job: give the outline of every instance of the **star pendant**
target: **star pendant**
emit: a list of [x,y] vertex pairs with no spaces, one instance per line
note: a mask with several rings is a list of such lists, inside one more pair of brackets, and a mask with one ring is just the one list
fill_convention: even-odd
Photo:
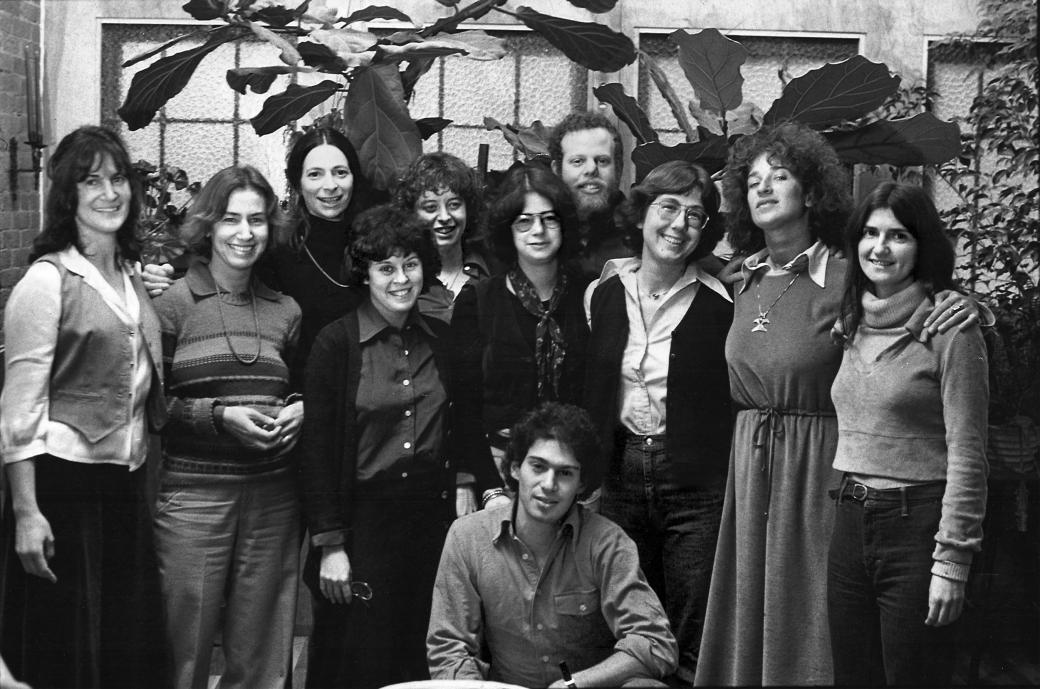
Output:
[[767,332],[767,328],[765,326],[770,323],[766,313],[760,311],[759,316],[753,320],[754,326],[751,330],[751,332]]

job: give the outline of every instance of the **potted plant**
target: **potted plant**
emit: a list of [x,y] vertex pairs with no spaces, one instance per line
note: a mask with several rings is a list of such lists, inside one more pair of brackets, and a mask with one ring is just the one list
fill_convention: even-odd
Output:
[[[187,247],[179,233],[179,229],[185,218],[188,206],[201,186],[199,182],[191,183],[186,172],[179,168],[168,165],[159,166],[144,160],[140,160],[132,165],[143,186],[144,196],[140,221],[138,226],[137,237],[140,247],[142,264],[159,264],[173,262],[184,254]],[[183,197],[180,203],[175,202],[175,196]]]
[[980,36],[998,48],[985,56],[992,75],[974,101],[964,122],[970,134],[966,136],[961,157],[940,167],[940,176],[958,193],[959,203],[945,212],[945,221],[967,255],[965,283],[978,294],[997,316],[996,326],[987,333],[990,355],[990,461],[1017,471],[1031,471],[1040,441],[1040,319],[1040,231],[1040,149],[1038,145],[1038,102],[1037,19],[1034,2],[1027,0],[984,0],[980,5],[984,18],[973,40],[951,39],[948,45],[974,51]]

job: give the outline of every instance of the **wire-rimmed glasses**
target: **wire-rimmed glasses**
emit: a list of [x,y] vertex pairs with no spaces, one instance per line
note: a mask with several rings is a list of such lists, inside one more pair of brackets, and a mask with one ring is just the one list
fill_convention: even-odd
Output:
[[665,222],[672,222],[679,216],[680,212],[684,212],[687,226],[693,229],[698,230],[703,229],[708,221],[709,216],[701,206],[686,206],[674,201],[666,200],[652,202],[648,205],[657,207],[657,212],[660,218]]

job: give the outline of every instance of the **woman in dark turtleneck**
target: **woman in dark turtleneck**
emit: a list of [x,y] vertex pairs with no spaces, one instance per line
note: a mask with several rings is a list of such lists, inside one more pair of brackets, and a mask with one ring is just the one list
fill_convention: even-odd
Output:
[[263,282],[296,299],[302,310],[300,343],[291,366],[293,379],[299,382],[313,340],[323,327],[359,304],[364,294],[345,282],[344,251],[349,241],[351,220],[372,202],[372,190],[362,173],[356,151],[345,135],[338,130],[327,128],[315,128],[302,135],[293,145],[287,157],[286,177],[292,192],[290,202],[297,221],[290,243],[271,255],[257,270]]

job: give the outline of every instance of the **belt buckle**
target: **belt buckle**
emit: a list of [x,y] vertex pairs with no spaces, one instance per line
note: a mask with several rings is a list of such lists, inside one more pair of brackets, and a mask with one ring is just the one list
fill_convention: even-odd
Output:
[[868,488],[865,484],[854,483],[852,486],[851,495],[852,499],[860,502],[864,502],[868,494]]

